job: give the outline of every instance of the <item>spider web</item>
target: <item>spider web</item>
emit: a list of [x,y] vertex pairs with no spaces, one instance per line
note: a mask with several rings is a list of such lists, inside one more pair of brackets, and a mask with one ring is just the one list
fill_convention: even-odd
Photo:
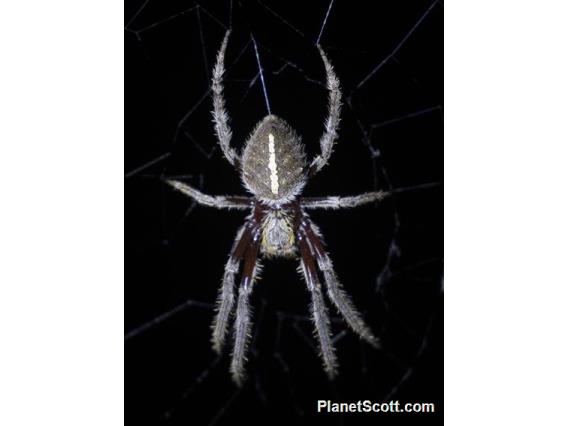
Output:
[[[341,0],[314,2],[164,2],[126,2],[126,272],[126,408],[128,424],[226,424],[254,418],[286,421],[343,423],[344,417],[315,415],[318,398],[346,402],[367,399],[374,401],[435,402],[439,413],[442,407],[442,179],[442,110],[441,39],[442,5],[439,1],[375,5],[373,10]],[[225,90],[235,146],[239,149],[254,125],[269,111],[285,118],[302,136],[310,156],[316,154],[326,109],[325,75],[314,44],[321,43],[333,63],[344,89],[344,104],[339,141],[329,165],[307,185],[305,195],[348,195],[376,189],[401,189],[391,201],[351,211],[313,212],[312,217],[320,226],[339,277],[383,345],[379,351],[362,344],[330,307],[341,376],[332,383],[323,374],[308,312],[309,296],[291,260],[263,261],[264,271],[253,295],[254,331],[248,364],[249,380],[241,390],[230,382],[227,354],[217,359],[210,348],[209,335],[214,302],[229,249],[244,214],[203,208],[165,187],[160,179],[166,176],[184,180],[212,194],[244,194],[237,174],[220,154],[211,125],[210,77],[217,50],[228,26],[233,29],[227,52]]]

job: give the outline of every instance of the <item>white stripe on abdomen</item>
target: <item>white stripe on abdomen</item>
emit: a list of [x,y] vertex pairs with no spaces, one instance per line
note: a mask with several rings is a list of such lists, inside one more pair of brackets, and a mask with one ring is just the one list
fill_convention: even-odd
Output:
[[270,171],[271,190],[273,194],[278,195],[279,186],[278,179],[278,173],[277,169],[275,148],[274,141],[274,136],[269,132],[269,160],[268,167]]

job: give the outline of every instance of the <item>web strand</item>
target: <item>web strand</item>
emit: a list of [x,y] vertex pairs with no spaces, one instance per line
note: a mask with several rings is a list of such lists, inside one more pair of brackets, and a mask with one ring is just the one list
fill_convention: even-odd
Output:
[[428,8],[424,13],[408,32],[389,54],[375,67],[371,71],[356,87],[355,90],[359,89],[371,79],[390,59],[396,55],[396,54],[405,43],[430,13],[435,6],[437,5],[439,0],[435,0]]
[[318,45],[320,44],[320,41],[324,31],[327,21],[333,6],[334,0],[331,0],[330,2],[326,13],[322,24],[315,44]]
[[251,39],[253,43],[256,58],[258,66],[264,97],[268,114],[270,115],[271,114],[271,110],[265,82],[263,70],[256,41],[253,35],[251,33]]

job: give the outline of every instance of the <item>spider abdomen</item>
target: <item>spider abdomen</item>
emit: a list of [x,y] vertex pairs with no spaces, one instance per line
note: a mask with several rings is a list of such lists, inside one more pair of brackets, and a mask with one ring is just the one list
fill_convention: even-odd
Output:
[[272,210],[266,214],[263,220],[262,227],[261,248],[263,253],[269,257],[281,256],[288,257],[295,255],[295,237],[292,222],[292,217],[288,214],[281,210]]
[[268,115],[259,123],[246,143],[242,158],[242,176],[245,186],[257,197],[269,204],[275,204],[289,202],[301,192],[306,181],[306,171],[307,163],[304,148],[299,137],[291,127],[282,119],[273,115]]

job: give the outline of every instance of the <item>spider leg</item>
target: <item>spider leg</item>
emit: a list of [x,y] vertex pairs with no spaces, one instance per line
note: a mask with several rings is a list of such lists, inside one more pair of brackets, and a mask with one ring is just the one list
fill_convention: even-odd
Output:
[[220,354],[223,347],[228,327],[229,317],[234,304],[234,290],[235,276],[238,272],[240,263],[248,246],[252,237],[252,233],[255,227],[254,222],[248,221],[239,231],[237,235],[228,260],[225,269],[217,301],[216,310],[216,314],[212,326],[213,333],[211,341],[215,352]]
[[338,364],[331,338],[331,332],[330,323],[317,274],[314,258],[304,234],[298,233],[298,242],[301,258],[301,269],[312,298],[311,310],[316,332],[318,336],[322,360],[324,364],[324,368],[329,378],[332,379],[336,376]]
[[373,346],[378,347],[379,343],[377,338],[373,334],[369,327],[365,323],[361,315],[339,281],[334,270],[332,262],[324,247],[321,237],[317,228],[309,219],[305,218],[300,225],[300,232],[304,233],[306,239],[312,252],[315,256],[319,268],[323,274],[327,290],[328,296],[339,311],[349,326],[363,339]]
[[321,154],[315,157],[310,165],[308,173],[311,176],[318,172],[327,164],[332,153],[334,143],[337,138],[340,119],[341,105],[341,97],[342,95],[339,81],[331,64],[322,48],[318,45],[318,49],[322,58],[326,70],[327,88],[329,92],[328,103],[328,114],[325,123],[325,129],[323,134],[320,139]]
[[250,296],[258,272],[260,268],[257,262],[260,242],[260,233],[257,227],[253,232],[251,238],[248,242],[244,256],[244,264],[237,304],[234,331],[234,344],[230,369],[232,374],[233,379],[238,386],[241,386],[245,378],[245,372],[244,365],[246,361],[246,356],[247,348],[251,333],[251,327]]
[[346,196],[342,197],[338,196],[318,197],[304,197],[300,199],[300,202],[303,207],[307,209],[331,209],[352,208],[378,201],[382,201],[391,195],[391,192],[379,191],[374,192],[369,192],[353,196]]
[[302,197],[299,200],[301,207],[308,209],[331,209],[352,208],[378,201],[381,201],[396,194],[405,193],[411,191],[435,188],[441,185],[438,181],[411,186],[391,189],[390,191],[381,191],[369,192],[353,196]]
[[217,56],[212,79],[213,105],[213,109],[212,113],[215,130],[221,148],[226,158],[233,166],[238,167],[240,160],[239,156],[235,150],[229,145],[232,137],[232,132],[229,126],[228,121],[229,117],[225,107],[225,102],[223,94],[223,76],[225,72],[224,59],[229,37],[231,31],[229,29],[226,33]]
[[220,209],[250,209],[254,203],[253,197],[239,196],[213,196],[205,194],[185,183],[174,180],[167,180],[166,182],[174,188],[193,199],[199,204]]

